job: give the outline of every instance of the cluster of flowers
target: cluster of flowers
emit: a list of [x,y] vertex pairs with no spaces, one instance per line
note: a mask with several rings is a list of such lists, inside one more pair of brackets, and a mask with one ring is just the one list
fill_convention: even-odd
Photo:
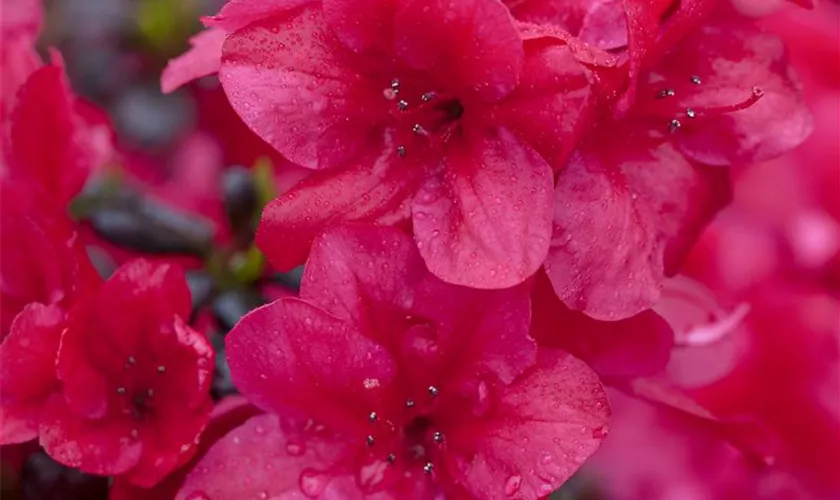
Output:
[[[233,382],[242,396],[214,404],[210,390],[215,368],[214,348],[195,320],[196,307],[181,266],[152,259],[129,259],[103,281],[84,249],[87,236],[67,210],[92,175],[115,158],[112,131],[104,115],[72,94],[57,51],[46,64],[33,49],[43,16],[38,1],[18,0],[2,27],[2,248],[0,378],[0,445],[36,440],[55,461],[91,474],[116,476],[110,497],[215,500],[247,498],[542,498],[562,486],[609,436],[612,395],[640,399],[700,423],[711,433],[762,463],[771,460],[760,432],[750,423],[721,418],[660,375],[694,312],[712,307],[695,282],[672,279],[712,218],[732,200],[732,171],[776,157],[804,142],[813,127],[783,44],[721,0],[230,0],[193,40],[191,50],[170,62],[161,79],[164,92],[216,73],[230,103],[249,128],[288,160],[313,172],[264,206],[255,242],[274,270],[285,271],[306,264],[298,297],[284,297],[248,312],[225,337],[225,355]],[[708,336],[722,336],[738,318],[727,317]]]

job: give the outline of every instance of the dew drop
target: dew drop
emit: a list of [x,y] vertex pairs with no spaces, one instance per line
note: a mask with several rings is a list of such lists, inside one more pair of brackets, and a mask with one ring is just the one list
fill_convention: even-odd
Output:
[[316,498],[322,494],[326,487],[327,483],[327,478],[322,474],[309,467],[302,472],[299,478],[299,485],[302,492],[307,496],[311,498]]
[[166,367],[163,365],[159,365],[157,368],[158,373],[162,373],[161,374],[166,372]]
[[519,475],[514,475],[509,478],[506,482],[505,487],[505,494],[510,496],[516,494],[520,490],[522,482],[522,477]]
[[301,456],[305,451],[305,446],[301,443],[296,442],[292,441],[288,441],[285,447],[287,454],[291,456]]

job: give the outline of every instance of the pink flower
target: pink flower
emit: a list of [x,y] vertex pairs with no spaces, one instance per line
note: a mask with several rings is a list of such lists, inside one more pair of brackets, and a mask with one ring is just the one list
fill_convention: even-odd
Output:
[[775,157],[803,142],[811,129],[811,118],[798,95],[799,83],[787,62],[784,46],[778,39],[739,19],[719,16],[684,39],[638,79],[638,95],[623,118],[602,120],[597,130],[583,141],[557,180],[553,239],[545,266],[556,292],[568,307],[600,319],[623,319],[651,307],[660,297],[663,279],[677,271],[685,255],[705,225],[730,200],[729,174],[716,166],[739,166]]
[[183,323],[191,311],[190,296],[182,271],[166,265],[155,266],[137,259],[119,268],[95,294],[78,301],[67,317],[55,364],[62,391],[52,394],[41,415],[40,443],[56,461],[89,473],[108,475],[125,475],[130,482],[150,487],[192,456],[195,442],[207,423],[212,405],[209,394],[213,365],[213,350],[204,336]]
[[528,334],[530,316],[527,284],[503,290],[472,290],[442,282],[427,270],[410,237],[392,229],[344,228],[328,232],[316,239],[303,280],[300,299],[284,298],[249,313],[227,337],[227,353],[234,382],[246,397],[272,414],[255,418],[217,443],[194,469],[177,498],[231,498],[305,494],[355,498],[374,493],[384,498],[438,498],[441,493],[458,498],[485,498],[506,495],[536,499],[558,488],[598,446],[607,433],[608,405],[596,376],[586,365],[562,351],[537,348]]
[[[346,1],[271,3],[230,2],[208,24],[227,32],[219,76],[234,108],[253,130],[293,162],[319,171],[266,207],[257,240],[271,262],[282,270],[301,264],[316,233],[344,220],[383,225],[412,224],[421,255],[434,274],[449,282],[482,288],[514,286],[536,271],[546,256],[550,229],[552,169],[561,167],[580,132],[590,106],[589,84],[583,68],[560,43],[522,42],[507,8],[494,0],[474,0],[457,4],[401,0],[380,2]],[[437,30],[435,39],[427,37],[429,27]]]

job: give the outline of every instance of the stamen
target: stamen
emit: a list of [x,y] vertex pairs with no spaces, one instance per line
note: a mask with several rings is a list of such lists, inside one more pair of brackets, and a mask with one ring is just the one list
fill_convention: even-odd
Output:
[[419,124],[414,124],[412,128],[413,133],[417,135],[425,135],[426,133],[425,129]]
[[375,412],[371,412],[368,417],[369,421],[372,423],[377,421],[378,419],[378,414]]
[[391,453],[387,455],[387,460],[390,464],[394,464],[396,460],[396,458],[395,454]]
[[690,108],[685,109],[685,113],[688,118],[692,118],[692,119],[696,117],[696,113],[694,109]]
[[427,462],[423,467],[423,471],[426,475],[430,475],[433,473],[434,469],[434,464],[430,462]]
[[415,402],[411,399],[407,399],[405,402],[405,403],[406,408],[412,408],[415,406]]
[[440,431],[435,431],[432,436],[434,441],[439,444],[443,442],[444,440],[444,436],[442,432]]
[[368,435],[366,439],[366,442],[367,446],[371,447],[375,444],[375,440],[374,436],[370,435]]
[[405,157],[406,155],[406,150],[405,146],[401,145],[400,145],[398,146],[397,147],[397,154],[401,157]]
[[424,93],[421,97],[422,102],[428,102],[432,100],[435,96],[435,92],[426,92],[428,93]]
[[433,386],[429,386],[428,391],[430,396],[433,398],[437,397],[439,393],[439,389],[437,387]]
[[405,111],[408,107],[408,102],[404,100],[400,100],[399,102],[398,100],[397,106],[400,111]]
[[681,123],[680,121],[676,119],[672,119],[670,123],[669,124],[669,132],[672,133],[676,132],[681,127]]
[[693,75],[691,78],[691,83],[695,85],[700,85],[702,82],[701,78],[699,76]]

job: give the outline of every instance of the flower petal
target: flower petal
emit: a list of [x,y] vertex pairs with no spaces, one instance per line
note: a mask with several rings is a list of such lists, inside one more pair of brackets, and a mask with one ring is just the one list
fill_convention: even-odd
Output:
[[364,412],[365,402],[379,393],[378,388],[387,386],[395,374],[394,362],[385,349],[364,336],[351,324],[298,299],[284,298],[257,309],[244,316],[226,338],[227,355],[233,381],[242,393],[261,408],[282,411],[287,408],[299,411],[332,428],[343,429],[367,428],[368,423]]
[[332,28],[336,36],[351,50],[355,52],[362,52],[368,50],[381,50],[390,52],[392,48],[394,29],[395,0],[323,0],[322,4],[325,18]]
[[494,117],[523,142],[535,149],[555,170],[561,170],[588,121],[593,98],[590,92],[591,87],[582,65],[578,63],[574,56],[567,46],[531,42],[525,44],[526,52],[522,81],[515,91],[493,111]]
[[447,468],[456,480],[476,498],[499,498],[500,492],[526,499],[536,499],[544,497],[559,487],[596,451],[607,434],[610,410],[606,395],[595,373],[582,362],[561,351],[545,349],[538,354],[537,365],[504,390],[491,415],[484,421],[472,422],[469,427],[450,432],[452,438],[448,444],[451,453],[446,456]]
[[161,76],[161,88],[164,93],[170,93],[185,84],[195,79],[217,73],[221,65],[222,46],[227,33],[221,29],[210,28],[190,38],[191,49],[178,57],[169,61]]
[[283,270],[289,270],[304,262],[314,238],[322,231],[345,222],[359,222],[389,225],[408,219],[408,199],[417,190],[422,172],[420,168],[413,165],[392,165],[394,154],[393,149],[386,147],[379,156],[363,157],[353,167],[314,173],[267,205],[263,212],[256,236],[257,244],[274,267]]
[[[80,111],[79,101],[73,93],[65,76],[63,62],[56,51],[53,64],[45,66],[33,72],[18,92],[17,105],[11,114],[9,142],[9,151],[12,158],[10,166],[11,173],[21,178],[33,179],[50,196],[49,201],[63,208],[82,188],[92,169],[99,167],[110,151],[110,144],[103,144],[101,125],[87,123]],[[45,140],[49,142],[50,147],[44,147]]]
[[35,399],[44,398],[50,394],[57,385],[55,374],[55,360],[64,323],[64,313],[58,306],[47,306],[37,303],[33,303],[26,306],[14,320],[10,334],[0,346],[0,375],[3,381],[2,399],[6,402],[9,397],[16,399]]
[[649,310],[619,321],[600,321],[565,307],[556,296],[545,273],[538,273],[532,294],[533,322],[531,334],[540,345],[564,350],[587,363],[603,378],[616,378],[646,376],[659,373],[668,363],[674,343],[674,332],[666,321],[656,313]]
[[[523,58],[523,46],[510,14],[506,7],[497,0],[462,0],[458,2],[443,0],[397,0],[397,12],[395,22],[395,45],[397,53],[406,62],[415,69],[428,71],[433,77],[443,79],[456,94],[474,93],[482,100],[490,102],[501,100],[515,88],[521,75]],[[429,37],[429,27],[434,27],[435,37]]]
[[445,281],[475,288],[506,288],[520,283],[535,272],[545,258],[549,242],[551,211],[551,190],[553,178],[550,166],[530,148],[504,129],[480,138],[473,138],[460,148],[451,150],[445,160],[444,174],[426,181],[412,201],[412,212],[415,235],[420,252],[431,272]]
[[363,500],[365,497],[358,488],[353,477],[345,472],[330,470],[341,455],[347,453],[347,444],[338,440],[305,432],[303,422],[271,415],[261,415],[252,418],[214,444],[187,477],[175,499],[188,500],[202,496],[213,499],[244,498],[278,498],[299,499],[316,497],[331,500]]
[[749,25],[735,24],[718,24],[704,27],[698,34],[684,42],[683,48],[663,63],[663,74],[684,72],[691,67],[704,80],[697,95],[692,98],[694,107],[737,104],[749,97],[755,86],[764,94],[756,103],[744,110],[706,118],[694,125],[680,130],[676,137],[678,148],[691,159],[711,165],[749,164],[774,158],[802,143],[813,129],[812,118],[800,97],[801,83],[789,64],[784,44],[774,36],[760,31]]
[[206,26],[220,29],[226,32],[231,33],[259,20],[284,13],[313,2],[313,0],[229,0],[221,9],[217,15],[203,18],[202,20]]
[[287,14],[261,19],[228,36],[223,47],[223,57],[219,77],[233,107],[250,128],[292,162],[313,169],[334,167],[356,158],[357,154],[380,147],[382,132],[377,123],[389,113],[381,92],[387,83],[379,84],[365,80],[359,57],[342,45],[329,30],[319,8],[305,8]]
[[125,472],[137,464],[140,459],[143,447],[140,441],[130,439],[131,423],[125,419],[108,419],[96,420],[83,417],[74,412],[66,403],[60,394],[54,394],[47,403],[42,414],[40,429],[40,444],[53,459],[67,466],[79,468],[84,472],[103,475],[115,475]]
[[[410,380],[422,383],[421,392],[431,383],[430,374],[446,372],[448,382],[478,383],[480,377],[496,378],[507,384],[533,364],[537,347],[528,335],[530,313],[527,285],[501,290],[475,290],[445,283],[428,272],[411,237],[395,229],[354,226],[339,228],[325,233],[316,240],[301,283],[301,298],[321,307],[339,317],[351,320],[368,336],[384,346],[398,346],[391,351]],[[447,367],[463,367],[465,370],[452,370]]]
[[667,143],[655,145],[646,144],[644,138],[635,138],[616,132],[618,137],[602,140],[593,150],[576,152],[559,178],[556,190],[554,233],[546,265],[546,271],[558,295],[568,307],[599,319],[613,320],[630,317],[649,307],[658,300],[664,275],[674,273],[701,230],[714,214],[728,202],[730,192],[727,173],[689,163]]

